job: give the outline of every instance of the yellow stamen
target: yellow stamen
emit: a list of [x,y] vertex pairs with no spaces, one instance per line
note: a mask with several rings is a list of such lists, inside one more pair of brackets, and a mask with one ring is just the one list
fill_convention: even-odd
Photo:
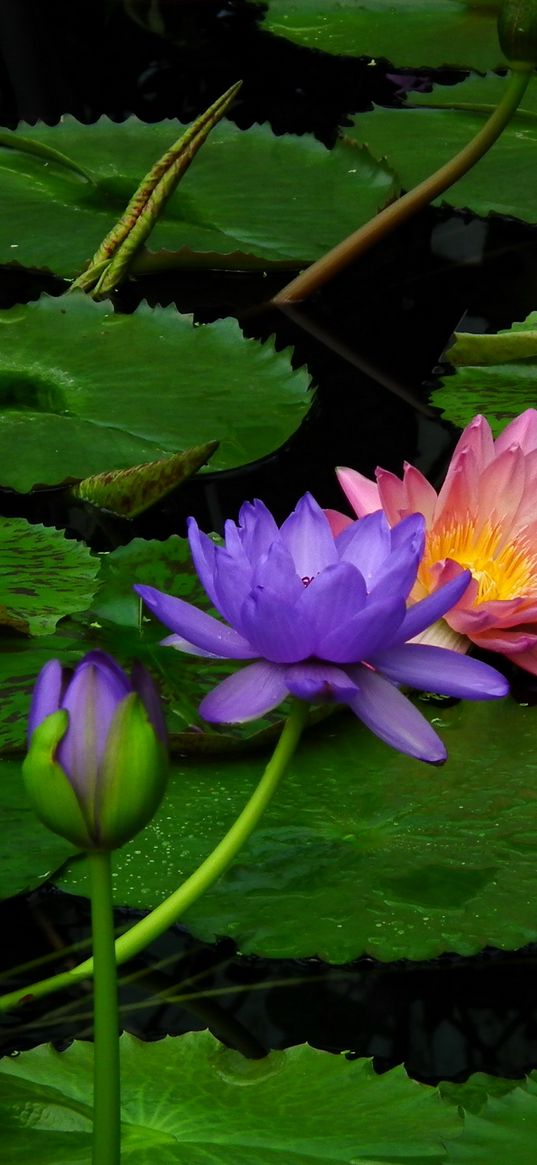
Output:
[[430,573],[433,565],[448,557],[471,571],[478,584],[477,604],[493,600],[506,600],[526,596],[537,591],[537,556],[532,550],[523,533],[518,535],[516,542],[505,540],[505,530],[500,523],[493,524],[489,521],[477,527],[476,520],[469,516],[465,521],[449,522],[432,529],[427,535],[425,552],[418,575],[419,580],[429,591],[434,583]]

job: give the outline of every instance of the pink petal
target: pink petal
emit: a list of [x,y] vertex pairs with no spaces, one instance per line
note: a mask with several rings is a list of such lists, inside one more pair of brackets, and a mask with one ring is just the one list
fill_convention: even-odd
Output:
[[513,539],[522,534],[529,544],[537,550],[537,507],[536,503],[537,495],[537,450],[525,455],[524,459],[525,465],[525,477],[524,492],[517,512],[514,518],[511,533]]
[[390,525],[396,525],[408,512],[408,506],[407,493],[403,483],[396,475],[379,467],[376,472],[381,503]]
[[475,632],[472,636],[472,641],[478,645],[488,650],[516,656],[517,660],[520,653],[531,651],[537,644],[537,628],[533,630],[501,629],[493,627],[482,632]]
[[477,461],[472,449],[464,448],[458,454],[454,455],[447,472],[446,478],[439,493],[435,517],[436,523],[442,517],[457,520],[465,520],[469,514],[473,514],[479,497],[479,473]]
[[537,621],[536,612],[536,602],[529,602],[522,597],[518,599],[506,600],[492,600],[467,608],[462,605],[457,606],[448,611],[445,617],[454,629],[473,638],[476,632],[481,632],[490,628],[507,628],[518,627],[522,624],[526,625]]
[[341,467],[336,470],[338,480],[351,506],[359,518],[382,508],[377,484],[353,469]]
[[503,452],[508,447],[515,442],[520,445],[525,453],[537,449],[537,410],[531,408],[526,410],[512,421],[506,427],[496,440],[495,445],[496,454]]
[[480,479],[476,511],[478,524],[483,524],[489,520],[494,524],[495,518],[505,522],[507,539],[511,537],[512,525],[524,493],[526,476],[524,455],[518,446],[512,446],[503,451],[484,471]]
[[533,674],[537,675],[537,647],[534,647],[524,653],[511,655],[507,652],[505,657],[511,661],[511,662]]
[[407,494],[407,505],[408,513],[420,513],[424,516],[428,527],[433,521],[437,500],[437,492],[417,468],[405,462],[403,483]]
[[495,445],[489,423],[484,416],[477,414],[463,431],[453,452],[452,461],[457,460],[461,452],[471,450],[478,472],[482,472],[495,456]]
[[346,529],[355,520],[337,511],[330,509],[325,509],[325,514],[329,522],[333,536],[336,537]]

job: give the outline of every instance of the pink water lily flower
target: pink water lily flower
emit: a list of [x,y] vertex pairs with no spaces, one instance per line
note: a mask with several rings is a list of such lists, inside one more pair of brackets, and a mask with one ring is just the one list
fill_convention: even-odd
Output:
[[[337,469],[338,479],[351,505],[359,518],[382,508],[391,526],[410,513],[420,512],[426,519],[425,551],[409,601],[415,603],[466,568],[472,572],[472,581],[454,607],[420,637],[421,642],[441,644],[464,652],[473,644],[501,653],[530,672],[537,674],[537,409],[528,409],[506,426],[500,436],[494,441],[488,421],[478,414],[462,432],[439,494],[417,468],[405,463],[403,479],[381,468],[376,469],[376,483],[350,468]],[[334,511],[328,512],[334,534],[345,527],[351,519]]]

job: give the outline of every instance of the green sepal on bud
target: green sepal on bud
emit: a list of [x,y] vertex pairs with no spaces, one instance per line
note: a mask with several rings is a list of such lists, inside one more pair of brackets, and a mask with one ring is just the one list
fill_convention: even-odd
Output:
[[76,846],[84,850],[94,848],[94,843],[90,835],[86,821],[73,787],[61,766],[54,759],[55,751],[68,728],[69,718],[67,711],[59,710],[49,716],[33,731],[29,749],[22,766],[23,779],[28,796],[35,813],[44,825]]
[[501,48],[512,68],[533,66],[537,64],[537,0],[503,0],[498,15],[498,35]]
[[118,706],[109,733],[95,812],[100,848],[109,849],[120,847],[143,828],[153,817],[165,792],[168,776],[168,762],[166,752],[150,721],[143,703],[136,693],[132,693]]

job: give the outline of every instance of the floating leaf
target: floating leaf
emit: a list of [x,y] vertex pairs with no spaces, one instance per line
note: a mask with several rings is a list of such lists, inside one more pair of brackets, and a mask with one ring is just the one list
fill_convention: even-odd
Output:
[[0,518],[0,623],[33,635],[45,635],[53,631],[59,619],[66,614],[83,610],[88,606],[95,592],[95,580],[100,564],[83,544],[66,539],[63,533],[53,528],[32,525],[25,520]]
[[127,518],[132,518],[142,513],[187,479],[208,461],[218,447],[218,442],[210,442],[174,456],[132,467],[128,469],[99,474],[85,479],[71,489],[73,496]]
[[21,760],[0,759],[1,806],[2,810],[2,846],[0,852],[0,898],[10,897],[16,894],[27,893],[43,884],[74,852],[73,846],[53,834],[40,823],[29,803],[24,788],[21,771]]
[[480,70],[492,69],[506,63],[499,47],[496,29],[496,4],[491,0],[485,4],[460,2],[455,0],[380,0],[284,0],[266,0],[263,28],[303,46],[335,54],[386,58],[399,67],[450,67]]
[[[460,1134],[462,1123],[454,1108],[442,1103],[437,1090],[411,1081],[400,1067],[378,1076],[368,1060],[352,1061],[302,1045],[252,1061],[219,1044],[209,1032],[197,1032],[144,1044],[125,1033],[121,1038],[122,1098],[122,1151],[129,1165],[150,1165],[156,1154],[161,1165],[251,1165],[255,1162],[274,1165],[367,1165],[383,1161],[395,1165],[440,1165],[445,1160],[444,1141]],[[0,1063],[1,1147],[5,1161],[36,1160],[41,1165],[87,1165],[91,1153],[93,1044],[80,1041],[61,1053],[45,1045]]]
[[[484,78],[471,78],[455,86],[436,86],[432,94],[411,94],[411,101],[420,108],[380,109],[353,117],[353,126],[342,131],[350,140],[366,145],[373,155],[391,165],[405,191],[411,189],[464,147],[480,129],[503,95],[507,83],[505,78],[489,76]],[[522,100],[522,105],[491,150],[458,182],[449,188],[437,202],[460,208],[468,208],[478,215],[501,214],[533,222],[537,222],[537,206],[533,193],[537,183],[537,85],[532,80]]]
[[[172,198],[150,238],[153,251],[163,250],[163,266],[196,264],[196,254],[223,256],[227,267],[244,265],[261,269],[271,264],[293,266],[311,262],[370,217],[392,196],[394,185],[389,169],[382,163],[374,162],[366,150],[350,151],[342,142],[329,151],[312,136],[275,136],[266,124],[242,131],[229,122],[216,127]],[[94,174],[94,186],[64,168],[15,149],[0,149],[0,172],[2,176],[2,214],[0,218],[0,260],[71,276],[81,271],[102,239],[117,221],[140,178],[186,127],[174,120],[149,125],[132,117],[119,125],[103,117],[93,125],[83,125],[66,115],[58,126],[38,125],[21,129],[24,136],[52,147],[87,167]]]
[[514,324],[511,329],[492,335],[460,334],[446,352],[447,359],[456,365],[455,374],[445,377],[441,387],[432,393],[431,402],[442,409],[447,420],[463,428],[479,413],[486,415],[495,436],[516,416],[526,409],[535,406],[537,387],[537,312],[532,312],[524,322]]
[[534,1165],[537,1133],[537,1082],[534,1072],[531,1077],[523,1084],[502,1097],[492,1097],[479,1114],[465,1113],[463,1136],[458,1140],[448,1143],[447,1163],[457,1165],[490,1165],[511,1160],[518,1165]]
[[236,321],[228,318],[194,328],[190,317],[178,315],[174,307],[153,310],[143,303],[133,315],[116,315],[104,304],[96,304],[80,292],[66,299],[41,298],[38,302],[0,312],[0,484],[20,491],[70,481],[163,458],[217,439],[221,442],[210,469],[228,469],[269,454],[289,438],[305,416],[309,404],[307,371],[291,369],[289,352],[276,352],[273,341],[263,344],[244,338]]
[[[232,867],[184,916],[183,922],[199,938],[210,941],[229,934],[243,952],[278,958],[318,956],[339,964],[367,953],[382,960],[433,958],[447,950],[470,955],[491,944],[510,950],[537,939],[537,912],[535,908],[535,866],[537,858],[537,710],[505,703],[463,703],[448,710],[429,709],[429,716],[446,742],[450,757],[442,769],[433,769],[404,757],[382,744],[349,714],[342,715],[307,733],[270,807]],[[148,908],[157,904],[205,859],[242,809],[261,775],[263,757],[241,756],[176,764],[163,808],[141,836],[114,856],[116,903]],[[83,860],[69,865],[60,884],[69,891],[87,894],[88,884]]]

